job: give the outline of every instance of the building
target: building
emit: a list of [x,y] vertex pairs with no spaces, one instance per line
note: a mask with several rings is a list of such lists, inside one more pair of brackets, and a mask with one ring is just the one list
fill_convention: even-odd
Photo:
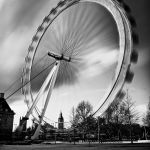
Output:
[[27,128],[27,119],[24,117],[20,117],[19,124],[20,128],[22,125],[22,132],[26,132]]
[[0,93],[0,141],[2,141],[11,140],[12,136],[13,124],[14,115],[15,113],[13,112],[4,98],[4,93]]
[[63,112],[61,112],[58,119],[58,128],[59,130],[63,130],[64,128],[64,119],[62,113]]

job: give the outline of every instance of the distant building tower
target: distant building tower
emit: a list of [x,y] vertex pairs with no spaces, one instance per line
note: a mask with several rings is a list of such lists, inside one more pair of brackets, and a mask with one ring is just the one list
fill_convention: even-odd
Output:
[[62,115],[62,112],[61,112],[58,119],[58,128],[59,130],[63,130],[64,128],[64,119]]
[[11,140],[12,136],[13,124],[14,115],[15,113],[13,112],[4,98],[4,93],[0,93],[0,141]]
[[25,117],[20,117],[19,126],[22,126],[22,132],[25,132],[27,128],[27,122]]

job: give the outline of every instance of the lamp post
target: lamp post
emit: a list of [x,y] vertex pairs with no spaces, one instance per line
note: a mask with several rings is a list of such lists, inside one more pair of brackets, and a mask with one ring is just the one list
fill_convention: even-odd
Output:
[[98,118],[98,141],[100,144],[100,127],[99,120],[99,116]]
[[56,143],[56,131],[57,133],[56,127],[56,123],[58,122],[55,122],[55,145]]

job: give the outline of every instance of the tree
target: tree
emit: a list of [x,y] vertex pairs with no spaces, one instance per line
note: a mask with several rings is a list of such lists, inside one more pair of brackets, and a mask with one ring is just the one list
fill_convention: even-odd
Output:
[[128,88],[126,94],[126,96],[124,102],[125,107],[123,108],[125,108],[124,111],[124,124],[129,124],[130,128],[129,127],[130,133],[131,144],[132,142],[133,144],[133,136],[132,125],[136,123],[137,123],[138,119],[139,121],[139,116],[135,109],[135,104],[132,100],[131,96],[129,96],[128,92]]
[[147,107],[147,111],[145,115],[142,119],[143,123],[144,127],[143,125],[144,129],[144,138],[147,139],[148,132],[147,129],[148,128],[150,127],[150,99],[149,97],[149,102]]
[[122,139],[121,132],[121,125],[123,121],[123,112],[124,108],[123,108],[124,106],[122,102],[122,99],[115,99],[111,104],[106,111],[104,116],[105,116],[109,132],[108,130],[107,132],[109,133],[109,137],[112,138],[112,136],[115,137],[117,135],[120,141]]
[[87,117],[92,114],[93,109],[92,105],[88,102],[83,101],[79,103],[76,109],[76,116],[75,116],[78,120],[78,122],[84,122]]
[[[131,96],[129,96],[128,91],[128,89],[125,95],[127,95],[123,98],[125,99],[118,99],[114,100],[108,108],[105,113],[105,117],[107,121],[107,122],[110,126],[111,127],[112,127],[110,123],[116,124],[115,125],[116,129],[114,130],[113,128],[113,131],[117,131],[117,134],[120,141],[122,138],[122,132],[121,132],[123,124],[128,124],[130,126],[129,130],[130,128],[130,133],[131,143],[132,141],[132,124],[136,123],[137,122],[139,118],[138,114],[135,110],[135,104],[132,100]],[[115,132],[114,134],[116,135]]]
[[75,126],[80,123],[85,121],[88,116],[92,114],[93,107],[92,106],[89,102],[81,101],[78,105],[76,109],[73,107],[71,111],[71,118],[70,116],[71,120],[70,121],[73,126]]
[[150,127],[150,99],[149,97],[149,102],[147,107],[147,111],[145,117],[144,116],[143,121],[144,125]]
[[70,122],[72,127],[75,128],[77,126],[78,122],[78,120],[76,116],[76,111],[74,107],[73,107],[71,111]]
[[91,132],[93,132],[91,131],[95,129],[93,129],[96,125],[96,120],[95,118],[91,116],[93,109],[92,105],[88,102],[86,101],[81,101],[78,105],[76,109],[73,106],[72,111],[71,121],[70,121],[72,125],[72,127],[79,131],[81,134],[82,132],[83,138],[85,138],[85,134]]
[[128,95],[128,90],[126,96],[126,97],[124,101],[125,108],[124,113],[125,113],[124,116],[125,120],[124,118],[124,123],[126,124],[130,124],[137,123],[138,119],[139,121],[139,116],[136,110],[135,109],[135,102],[133,102],[131,97]]

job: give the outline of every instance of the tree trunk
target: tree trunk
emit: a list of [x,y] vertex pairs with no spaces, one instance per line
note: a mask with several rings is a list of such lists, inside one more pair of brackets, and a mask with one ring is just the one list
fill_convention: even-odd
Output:
[[133,144],[132,131],[132,126],[130,122],[130,136],[131,144]]

